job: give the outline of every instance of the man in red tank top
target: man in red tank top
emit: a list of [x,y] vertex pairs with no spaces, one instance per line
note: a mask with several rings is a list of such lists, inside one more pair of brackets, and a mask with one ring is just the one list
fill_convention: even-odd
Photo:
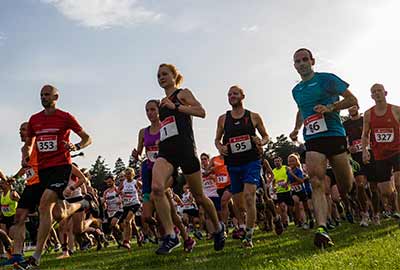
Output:
[[[363,152],[363,162],[368,163],[370,159],[370,155],[367,149],[367,147],[371,141],[371,147],[376,160],[376,177],[382,182],[389,182],[381,186],[381,192],[383,197],[397,195],[397,200],[395,200],[395,210],[398,214],[400,202],[400,107],[387,103],[386,98],[387,92],[382,84],[374,84],[371,88],[371,96],[374,100],[376,105],[365,112],[363,124],[362,146]],[[392,170],[395,182],[397,192],[393,194],[390,182],[392,174]]]

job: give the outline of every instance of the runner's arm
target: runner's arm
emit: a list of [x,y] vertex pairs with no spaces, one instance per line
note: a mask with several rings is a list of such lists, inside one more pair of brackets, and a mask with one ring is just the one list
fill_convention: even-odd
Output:
[[10,196],[11,200],[15,201],[19,201],[20,200],[20,196],[19,195],[16,191],[12,191],[10,194]]
[[81,138],[81,141],[77,144],[74,146],[77,148],[76,145],[78,145],[79,145],[77,150],[83,149],[84,148],[88,146],[92,143],[92,140],[90,136],[83,130],[82,130],[76,134]]
[[0,180],[1,178],[4,182],[6,179],[6,177],[2,171],[0,169]]
[[189,89],[184,89],[178,94],[179,98],[183,103],[183,104],[176,109],[180,112],[190,115],[202,118],[205,118],[206,114],[205,110],[204,109],[198,100],[197,100]]
[[392,108],[393,115],[394,115],[396,120],[400,123],[400,106],[397,106],[393,105]]
[[340,95],[344,98],[340,101],[338,101],[332,104],[322,105],[317,105],[314,107],[314,111],[318,113],[322,113],[333,112],[342,110],[347,109],[357,104],[358,102],[356,97],[347,89]]
[[28,166],[29,158],[31,151],[31,149],[33,145],[33,139],[29,137],[27,137],[25,141],[24,145],[21,150],[22,152],[22,167],[26,167]]
[[139,131],[138,138],[138,143],[137,148],[132,151],[132,155],[137,161],[140,155],[141,156],[143,151],[144,145],[144,129],[142,129]]
[[254,120],[255,126],[262,138],[260,143],[261,145],[262,146],[268,143],[270,139],[270,138],[267,132],[262,119],[260,115],[257,113],[252,113],[251,116],[252,116],[252,120]]
[[301,128],[303,124],[303,118],[301,113],[300,110],[298,110],[296,116],[295,125],[294,130],[290,133],[289,137],[290,137],[292,141],[297,141],[298,139],[298,133]]
[[228,155],[228,151],[227,146],[223,145],[221,142],[222,137],[224,133],[224,126],[225,118],[225,114],[219,117],[217,123],[217,127],[215,141],[215,145],[221,155],[227,156]]
[[362,150],[363,162],[365,163],[369,161],[370,157],[367,147],[368,147],[370,140],[370,128],[371,130],[370,123],[370,112],[369,110],[364,113],[363,122],[363,128],[361,140],[362,142]]

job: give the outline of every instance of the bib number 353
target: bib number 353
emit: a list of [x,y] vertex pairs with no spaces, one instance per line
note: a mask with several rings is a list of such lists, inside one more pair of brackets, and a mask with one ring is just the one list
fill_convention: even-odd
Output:
[[179,134],[178,131],[177,125],[174,116],[169,116],[162,121],[160,131],[160,141],[164,141],[166,139]]
[[57,135],[44,135],[39,137],[38,137],[36,142],[37,144],[37,148],[39,152],[50,152],[57,151]]
[[312,135],[324,132],[328,130],[324,116],[321,114],[316,114],[309,116],[304,122],[304,126],[306,130],[306,135]]

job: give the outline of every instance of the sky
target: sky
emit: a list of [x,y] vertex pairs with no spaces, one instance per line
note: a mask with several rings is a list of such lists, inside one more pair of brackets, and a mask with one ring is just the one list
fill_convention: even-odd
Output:
[[[207,112],[206,119],[195,119],[194,126],[198,152],[217,153],[213,143],[218,116],[228,110],[227,91],[231,85],[240,84],[245,91],[245,107],[260,114],[272,139],[282,134],[289,134],[293,128],[297,108],[291,96],[291,89],[300,79],[293,67],[292,53],[302,46],[312,50],[316,59],[315,71],[334,73],[350,84],[349,89],[357,96],[362,112],[374,104],[368,92],[373,83],[382,82],[388,92],[388,102],[400,104],[398,72],[400,37],[398,33],[400,2],[395,0],[375,1],[370,0],[334,1],[324,0],[282,1],[258,0],[241,1],[235,0],[204,1],[184,0],[0,0],[0,169],[9,175],[15,173],[20,166],[21,144],[18,134],[19,125],[41,109],[39,94],[41,87],[49,82],[60,90],[59,108],[71,112],[93,139],[93,144],[84,150],[85,156],[74,160],[83,167],[89,167],[100,154],[112,168],[118,156],[127,163],[131,151],[137,144],[138,131],[149,124],[144,111],[144,103],[150,99],[163,97],[164,92],[158,85],[156,77],[158,65],[165,62],[175,64],[184,76],[184,87],[190,88]],[[72,142],[78,142],[78,137],[72,136]]]

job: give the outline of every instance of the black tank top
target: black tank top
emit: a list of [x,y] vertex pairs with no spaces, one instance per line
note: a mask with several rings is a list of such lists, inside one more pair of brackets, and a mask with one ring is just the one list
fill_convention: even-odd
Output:
[[[161,123],[160,134],[160,140],[159,147],[160,151],[166,148],[177,147],[192,148],[190,149],[179,149],[182,150],[191,150],[196,148],[195,144],[193,131],[192,124],[192,118],[190,115],[174,110],[169,109],[166,107],[161,107],[159,111],[159,115]],[[178,94],[183,90],[178,88],[169,98],[173,103],[183,104],[178,98]]]
[[239,119],[234,119],[231,114],[231,111],[227,111],[226,114],[224,126],[224,131],[223,144],[228,146],[228,156],[224,157],[226,165],[234,166],[243,165],[250,162],[260,159],[260,157],[255,146],[255,145],[251,139],[251,137],[256,135],[254,126],[251,120],[251,114],[249,110],[245,110],[243,117]]

